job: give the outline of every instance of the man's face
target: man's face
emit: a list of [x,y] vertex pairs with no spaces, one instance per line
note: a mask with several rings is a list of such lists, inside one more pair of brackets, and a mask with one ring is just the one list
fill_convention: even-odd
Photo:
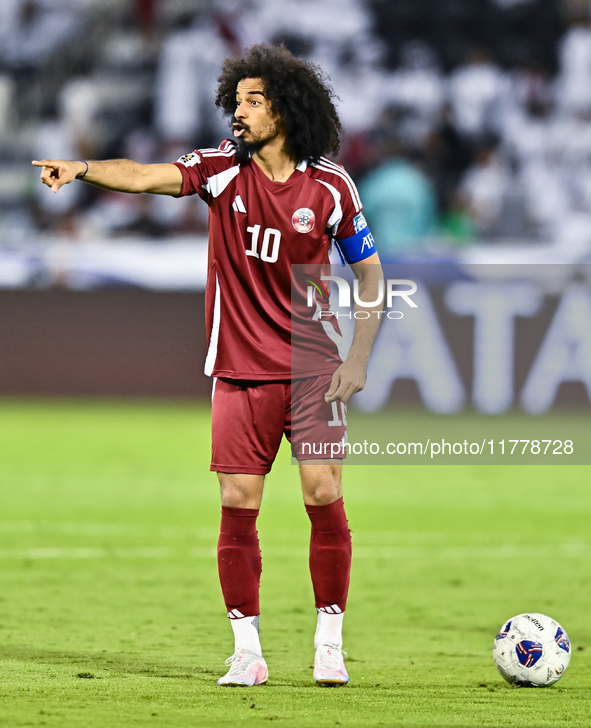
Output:
[[238,83],[236,93],[236,109],[234,117],[233,130],[234,136],[238,141],[240,147],[252,153],[259,150],[268,142],[277,137],[280,132],[280,121],[278,116],[273,112],[270,101],[266,98],[263,81],[257,78],[245,78]]

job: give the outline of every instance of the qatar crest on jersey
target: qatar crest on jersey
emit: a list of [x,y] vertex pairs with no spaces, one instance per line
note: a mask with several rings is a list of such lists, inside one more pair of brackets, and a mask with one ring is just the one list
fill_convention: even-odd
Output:
[[292,216],[292,224],[295,230],[300,233],[307,233],[313,230],[315,223],[315,216],[312,210],[308,208],[300,208],[294,212]]

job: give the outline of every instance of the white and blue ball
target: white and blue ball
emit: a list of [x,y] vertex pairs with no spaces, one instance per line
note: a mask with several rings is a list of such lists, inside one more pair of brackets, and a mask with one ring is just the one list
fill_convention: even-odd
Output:
[[520,687],[545,687],[556,683],[562,676],[568,667],[571,655],[571,645],[567,634],[558,622],[545,615],[537,613],[525,613],[516,616],[506,622],[501,628],[494,641],[493,648],[493,659],[500,673],[507,681]]

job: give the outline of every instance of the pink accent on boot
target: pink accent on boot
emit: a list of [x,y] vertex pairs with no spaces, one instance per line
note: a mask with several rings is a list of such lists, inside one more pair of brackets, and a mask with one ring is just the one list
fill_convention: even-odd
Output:
[[217,684],[225,686],[255,686],[266,682],[268,678],[268,670],[267,665],[263,657],[244,649],[240,649],[232,656],[225,661],[226,666],[231,666],[227,674],[218,680]]

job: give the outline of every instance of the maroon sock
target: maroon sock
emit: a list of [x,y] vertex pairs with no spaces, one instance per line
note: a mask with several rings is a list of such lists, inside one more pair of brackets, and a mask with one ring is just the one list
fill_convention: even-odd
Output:
[[218,570],[223,596],[230,619],[259,615],[259,587],[262,568],[261,555],[256,527],[256,520],[259,513],[259,509],[248,509],[230,508],[222,506],[220,533],[217,549]]
[[342,498],[333,503],[325,506],[306,505],[306,510],[312,524],[309,561],[315,599],[316,607],[328,613],[338,613],[345,610],[350,578],[351,560],[351,538]]

